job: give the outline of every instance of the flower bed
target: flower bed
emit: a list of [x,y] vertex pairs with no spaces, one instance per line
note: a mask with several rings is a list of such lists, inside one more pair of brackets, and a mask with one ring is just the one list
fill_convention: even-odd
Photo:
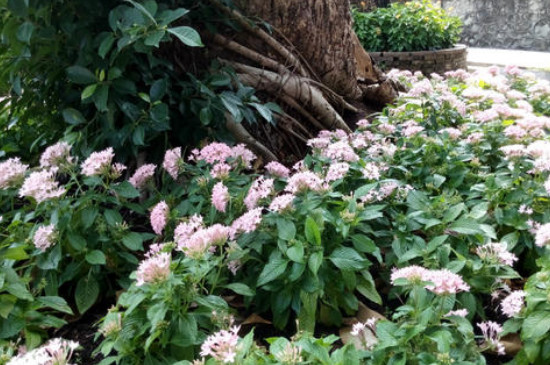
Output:
[[[342,363],[348,364],[429,363],[483,364],[491,352],[523,363],[549,363],[550,326],[548,297],[550,285],[550,138],[550,85],[512,67],[471,74],[461,70],[430,80],[419,74],[393,71],[388,74],[411,87],[395,104],[371,121],[361,120],[355,133],[325,131],[310,141],[311,154],[290,169],[277,163],[267,164],[264,175],[253,172],[254,155],[244,147],[213,143],[192,152],[185,161],[179,148],[167,151],[161,169],[147,164],[123,179],[124,166],[117,164],[110,149],[92,154],[80,164],[64,143],[47,149],[39,166],[31,168],[15,158],[2,162],[0,181],[1,207],[2,301],[1,338],[24,341],[29,349],[38,347],[48,328],[63,326],[71,313],[85,314],[104,294],[123,288],[115,307],[111,308],[98,327],[99,351],[106,357],[102,364],[179,363],[233,364]],[[242,320],[251,314],[265,316],[276,328],[299,332],[292,338],[254,339],[254,330]],[[342,331],[346,345],[334,350],[335,335],[319,339],[311,335],[319,324],[336,331],[356,315],[356,324]],[[518,334],[523,345],[517,355],[503,338],[505,334]],[[61,356],[70,357],[75,346],[69,342]],[[3,353],[14,354],[14,345],[6,342]],[[35,353],[48,355],[51,343]],[[368,308],[379,308],[385,317]],[[22,355],[10,364],[27,359]]]

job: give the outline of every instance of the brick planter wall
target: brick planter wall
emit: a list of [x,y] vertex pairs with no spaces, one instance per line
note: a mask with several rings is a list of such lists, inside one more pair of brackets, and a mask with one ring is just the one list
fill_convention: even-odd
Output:
[[386,70],[394,68],[415,71],[420,71],[426,75],[433,73],[443,74],[448,71],[455,70],[460,68],[467,69],[467,47],[464,45],[457,45],[453,48],[434,51],[402,52],[369,52],[374,61],[382,68]]

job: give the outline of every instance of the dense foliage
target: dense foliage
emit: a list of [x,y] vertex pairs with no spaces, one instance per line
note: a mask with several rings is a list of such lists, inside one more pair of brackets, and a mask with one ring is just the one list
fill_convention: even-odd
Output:
[[[37,166],[31,168],[15,157],[0,164],[1,222],[0,339],[24,341],[29,351],[51,335],[48,329],[63,326],[71,313],[84,313],[97,302],[124,290],[99,326],[97,351],[107,357],[101,364],[184,364],[201,357],[209,364],[224,363],[421,364],[485,364],[485,353],[512,356],[504,334],[518,334],[523,344],[514,361],[518,364],[546,364],[550,359],[549,251],[550,239],[550,141],[546,135],[550,125],[550,85],[510,66],[502,72],[496,68],[472,74],[462,71],[450,72],[445,79],[433,74],[431,80],[417,74],[390,72],[411,90],[371,122],[362,120],[353,134],[326,131],[308,142],[313,152],[291,169],[274,162],[267,165],[263,176],[254,172],[255,155],[244,147],[213,143],[192,151],[185,162],[181,147],[166,151],[161,167],[145,163],[126,180],[111,148],[96,152],[79,162],[68,142],[60,142],[44,150]],[[270,339],[268,352],[237,324],[250,312],[269,318],[275,327],[298,333],[291,339]],[[317,327],[337,328],[361,308],[362,302],[384,314],[361,319],[350,331],[355,344],[333,351],[334,335],[321,340],[311,337]],[[11,364],[28,363],[29,357],[51,352],[54,344],[62,357],[73,356],[74,343],[54,341],[12,360]],[[6,357],[14,353],[12,345],[3,348]]]
[[208,67],[198,50],[203,44],[196,28],[208,28],[211,32],[230,22],[202,1],[147,0],[142,2],[105,0],[89,2],[74,0],[49,1],[1,0],[0,5],[0,94],[4,96],[0,104],[4,112],[0,118],[0,155],[17,154],[29,158],[47,145],[62,137],[73,144],[79,153],[88,154],[95,149],[112,146],[121,158],[135,157],[140,150],[158,154],[173,144],[193,145],[206,136],[228,141],[232,139],[225,130],[224,114],[228,112],[236,122],[247,121],[253,123],[260,117],[272,123],[272,104],[263,105],[254,95],[254,90],[240,84],[232,71],[214,64]]
[[362,12],[356,9],[352,9],[354,24],[354,29],[362,45],[368,51],[373,52],[396,51],[394,52],[436,50],[452,47],[458,41],[462,28],[462,23],[458,17],[448,15],[442,8],[435,6],[428,0],[392,3],[388,8],[378,8],[371,12]]

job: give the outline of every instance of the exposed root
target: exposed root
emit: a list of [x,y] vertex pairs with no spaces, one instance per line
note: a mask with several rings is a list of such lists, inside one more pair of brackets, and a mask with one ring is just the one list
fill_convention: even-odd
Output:
[[308,107],[318,117],[324,128],[331,130],[336,129],[341,129],[350,133],[351,131],[342,118],[334,109],[319,90],[310,84],[308,79],[287,74],[280,75],[270,71],[264,70],[238,63],[225,60],[220,61],[231,66],[238,72],[239,79],[244,83],[255,88],[273,93],[278,92],[283,92],[303,105]]
[[278,160],[276,156],[266,147],[251,135],[244,127],[241,123],[236,123],[228,113],[226,113],[226,127],[232,134],[238,143],[239,142],[244,143],[257,153],[261,155],[266,162],[274,161]]
[[290,97],[285,94],[281,95],[277,95],[282,101],[302,115],[305,118],[314,126],[319,130],[323,130],[324,126],[313,116],[299,104],[298,104],[294,98]]
[[218,0],[210,0],[211,3],[238,22],[245,30],[254,35],[263,41],[282,57],[292,70],[298,74],[305,77],[310,77],[309,73],[303,66],[299,59],[291,52],[274,38],[260,28],[251,24],[247,18],[237,11],[229,8],[220,3]]

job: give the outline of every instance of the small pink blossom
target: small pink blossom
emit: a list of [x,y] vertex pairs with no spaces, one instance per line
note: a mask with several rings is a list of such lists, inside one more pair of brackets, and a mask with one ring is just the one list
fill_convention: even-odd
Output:
[[153,230],[156,234],[161,235],[167,223],[169,215],[170,209],[165,201],[161,201],[156,205],[153,208],[150,215],[150,220]]
[[293,202],[296,197],[292,194],[285,194],[278,196],[273,199],[269,207],[269,210],[276,212],[281,212],[292,209],[293,205]]
[[438,295],[442,295],[453,294],[465,291],[469,291],[470,287],[463,281],[462,277],[446,269],[441,270],[434,270],[428,271],[427,275],[424,279],[424,281],[429,281],[433,283],[433,285],[427,285],[426,288],[431,291]]
[[138,267],[136,274],[136,286],[141,286],[147,283],[158,283],[163,282],[167,280],[170,274],[171,255],[168,253],[160,253],[142,261]]
[[261,222],[262,218],[262,208],[257,208],[247,212],[235,220],[231,226],[230,238],[235,239],[239,233],[249,233],[255,231]]
[[325,148],[320,151],[322,156],[330,159],[335,162],[339,161],[346,162],[353,162],[359,160],[359,157],[354,151],[347,141],[339,141],[329,145]]
[[455,140],[459,139],[461,137],[462,133],[459,129],[453,128],[447,128],[443,129],[439,132],[446,133],[449,137],[450,139]]
[[48,147],[42,154],[40,158],[40,166],[44,168],[55,167],[60,168],[64,166],[73,164],[74,158],[70,154],[71,147],[68,143],[64,142],[59,142],[54,145]]
[[348,172],[350,168],[349,164],[345,162],[341,162],[343,163],[339,163],[331,164],[326,174],[325,181],[330,182],[338,180],[344,178]]
[[43,252],[44,252],[50,247],[56,243],[57,237],[57,232],[54,224],[40,226],[35,233],[33,237],[33,242],[36,248]]
[[481,329],[484,340],[487,345],[491,348],[497,350],[498,355],[505,355],[505,350],[504,346],[500,341],[500,337],[503,330],[501,326],[497,322],[488,321],[486,322],[481,322],[476,325]]
[[179,147],[166,151],[163,162],[163,167],[174,180],[178,178],[180,171],[180,167],[183,163],[181,147]]
[[197,230],[203,227],[203,217],[195,214],[186,222],[180,223],[176,228],[174,232],[174,238],[175,242],[179,245],[179,243],[189,239]]
[[21,163],[20,158],[16,157],[17,158],[11,158],[1,163],[0,164],[0,189],[5,189],[15,187],[20,184],[23,180],[26,172],[29,166]]
[[216,224],[207,228],[201,228],[188,237],[184,239],[180,236],[178,240],[176,240],[178,250],[184,252],[185,255],[197,260],[203,258],[206,253],[217,246],[223,245],[228,239],[230,232],[230,228],[220,224]]
[[213,178],[218,179],[225,179],[228,177],[231,170],[231,166],[224,162],[220,162],[222,163],[217,163],[215,164],[210,172]]
[[466,143],[471,144],[476,144],[480,142],[483,139],[484,135],[482,132],[474,132],[469,135],[466,140]]
[[129,180],[130,184],[132,184],[135,188],[140,189],[144,187],[148,181],[149,181],[153,178],[156,168],[156,164],[146,164],[138,168],[134,174]]
[[210,356],[220,363],[234,363],[238,351],[237,346],[239,339],[238,332],[241,327],[233,327],[229,330],[221,330],[207,337],[203,344],[201,346],[200,356],[205,357]]
[[531,215],[533,214],[533,209],[528,206],[524,204],[522,204],[518,209],[518,211],[520,214]]
[[466,309],[461,309],[457,310],[451,311],[446,314],[445,313],[445,317],[456,316],[464,318],[468,315],[468,310]]
[[526,295],[525,291],[517,290],[519,291],[514,291],[504,299],[501,303],[501,309],[503,313],[510,318],[515,316],[519,314],[523,308],[525,303],[524,304],[524,299]]
[[256,159],[256,155],[251,151],[243,144],[239,144],[231,149],[231,157],[239,164],[246,168],[251,168],[252,162]]
[[365,166],[362,171],[363,172],[363,176],[369,180],[376,180],[380,179],[381,175],[380,169],[378,165],[377,164],[372,162],[369,162],[365,164]]
[[25,351],[17,356],[11,358],[7,363],[7,365],[71,365],[69,362],[71,359],[75,350],[80,346],[78,342],[70,341],[59,338],[54,338],[43,345],[30,351]]
[[476,248],[476,253],[482,260],[486,260],[490,262],[497,263],[503,265],[513,266],[514,262],[519,259],[512,253],[507,250],[505,244],[499,243],[488,243],[484,245]]
[[287,178],[290,174],[290,170],[283,165],[278,162],[274,161],[272,161],[265,166],[265,169],[273,176],[275,176],[281,178]]
[[540,247],[542,247],[550,244],[550,223],[546,223],[537,228],[535,236],[535,244]]
[[519,158],[524,156],[528,153],[524,145],[516,144],[513,145],[509,145],[501,147],[499,149],[505,156],[506,159],[510,159]]
[[424,277],[425,277],[428,270],[422,267],[413,265],[414,266],[410,266],[403,268],[399,269],[393,268],[391,276],[391,283],[394,284],[397,279],[405,279],[411,282],[417,282],[424,281]]
[[520,140],[524,138],[527,134],[527,132],[521,127],[516,125],[512,125],[505,128],[504,133],[505,136],[514,140]]
[[222,182],[218,182],[214,187],[212,193],[211,199],[213,205],[217,211],[224,213],[226,212],[226,208],[230,197],[228,189]]
[[253,209],[257,206],[259,201],[266,198],[273,192],[274,184],[274,179],[265,179],[264,177],[260,177],[254,181],[249,190],[244,200],[244,203],[249,210]]
[[308,190],[319,191],[323,190],[323,182],[319,176],[314,173],[310,171],[305,171],[301,172],[297,172],[289,178],[288,177],[287,185],[284,190],[294,194],[306,191]]
[[99,152],[94,152],[82,163],[81,167],[83,175],[90,176],[96,176],[109,175],[111,172],[111,166],[114,156],[114,152],[112,147],[111,147]]
[[19,191],[19,197],[31,197],[35,199],[37,203],[52,199],[61,197],[67,191],[63,188],[59,187],[59,183],[54,179],[56,170],[56,169],[36,171],[30,174],[25,180]]
[[206,162],[210,164],[214,164],[220,162],[225,162],[228,158],[233,156],[233,152],[231,148],[227,144],[214,142],[209,144],[200,150],[195,150],[191,151],[190,160],[201,161]]

